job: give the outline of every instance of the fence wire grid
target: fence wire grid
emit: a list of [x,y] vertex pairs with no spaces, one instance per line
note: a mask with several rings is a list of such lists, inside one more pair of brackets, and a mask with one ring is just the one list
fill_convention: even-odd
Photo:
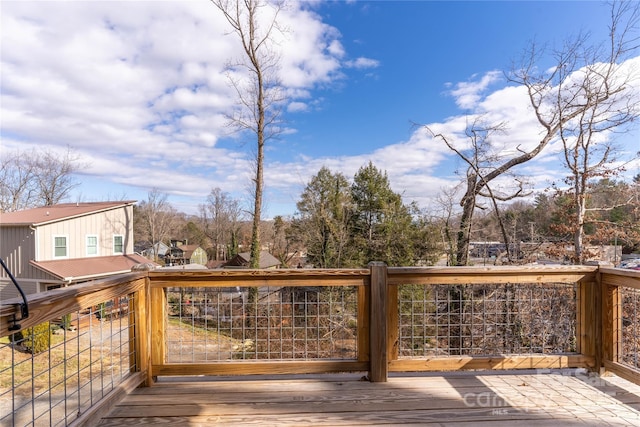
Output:
[[401,285],[399,291],[399,358],[458,355],[551,354],[576,352],[576,284],[537,284],[480,284],[458,285]]
[[626,287],[620,287],[622,306],[621,312],[622,316],[621,322],[622,328],[622,353],[620,356],[620,362],[629,365],[635,369],[640,368],[640,290]]
[[58,322],[48,322],[24,330],[0,342],[0,426],[51,426],[68,425],[101,399],[123,381],[135,367],[133,295],[114,300],[106,301],[97,306],[64,315]]
[[231,288],[168,288],[167,293],[167,363],[183,363],[209,361],[250,360],[301,360],[330,359],[351,360],[357,358],[357,287],[330,287],[253,287]]

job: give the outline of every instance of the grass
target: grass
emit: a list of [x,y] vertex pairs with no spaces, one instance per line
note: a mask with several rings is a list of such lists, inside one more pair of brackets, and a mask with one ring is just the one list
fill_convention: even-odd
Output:
[[[86,382],[99,371],[97,366],[93,373],[89,366],[99,364],[102,369],[112,361],[119,361],[119,357],[128,358],[128,345],[124,342],[119,353],[109,355],[110,349],[97,346],[90,348],[89,327],[81,328],[79,332],[70,332],[66,334],[67,341],[65,346],[65,335],[52,334],[50,350],[35,355],[21,351],[12,345],[9,336],[0,338],[0,400],[13,387],[19,389],[19,395],[24,395],[27,389],[31,393],[32,377],[36,393],[44,391],[52,384],[61,384],[66,381],[77,381]],[[239,341],[234,339],[200,327],[182,323],[179,319],[169,319],[168,338],[176,340],[187,338],[219,343],[226,347],[237,345]],[[122,319],[124,325],[126,329],[126,320]],[[105,368],[110,369],[110,365]]]

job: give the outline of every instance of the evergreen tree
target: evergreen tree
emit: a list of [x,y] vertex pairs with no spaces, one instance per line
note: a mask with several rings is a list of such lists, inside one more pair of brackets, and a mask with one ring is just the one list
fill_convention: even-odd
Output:
[[382,261],[390,265],[411,265],[414,260],[412,237],[415,230],[410,209],[402,203],[401,195],[392,191],[386,172],[379,171],[371,162],[366,166],[361,167],[354,177],[354,181],[351,187],[351,193],[354,205],[352,243],[349,247],[351,251],[351,259],[359,266],[364,266],[373,261]]
[[344,259],[344,251],[350,239],[349,226],[349,215],[351,203],[348,180],[340,173],[333,174],[328,168],[324,167],[310,180],[303,192],[300,200],[297,204],[298,216],[293,222],[294,233],[306,248],[307,252],[307,262],[319,268],[337,268],[349,266]]

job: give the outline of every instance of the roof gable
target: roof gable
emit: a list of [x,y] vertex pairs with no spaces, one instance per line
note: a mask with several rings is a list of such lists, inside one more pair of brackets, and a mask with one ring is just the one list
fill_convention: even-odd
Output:
[[67,203],[41,207],[8,213],[0,213],[0,226],[37,226],[69,219],[82,216],[115,209],[121,207],[132,205],[136,201],[118,201],[116,202],[101,202],[79,203]]

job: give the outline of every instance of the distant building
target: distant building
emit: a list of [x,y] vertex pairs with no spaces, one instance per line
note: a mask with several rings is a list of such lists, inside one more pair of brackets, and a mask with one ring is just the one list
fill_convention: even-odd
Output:
[[[133,265],[150,262],[133,251],[133,201],[119,201],[117,202],[68,203],[0,214],[0,255],[25,293],[34,293],[130,271]],[[0,274],[0,301],[20,296],[3,270]]]
[[[225,265],[226,268],[248,268],[250,261],[250,252],[244,252],[240,253],[227,262]],[[280,268],[281,262],[267,251],[262,251],[260,254],[260,263],[259,268],[264,269],[271,269]]]
[[160,260],[164,259],[164,258],[169,251],[170,247],[163,242],[159,242],[149,247],[144,249],[140,252],[144,257],[154,261],[154,257]]
[[208,257],[205,250],[197,245],[188,245],[186,241],[182,240],[171,240],[171,244],[164,256],[164,261],[166,266],[172,266],[192,264],[196,264],[207,265]]

